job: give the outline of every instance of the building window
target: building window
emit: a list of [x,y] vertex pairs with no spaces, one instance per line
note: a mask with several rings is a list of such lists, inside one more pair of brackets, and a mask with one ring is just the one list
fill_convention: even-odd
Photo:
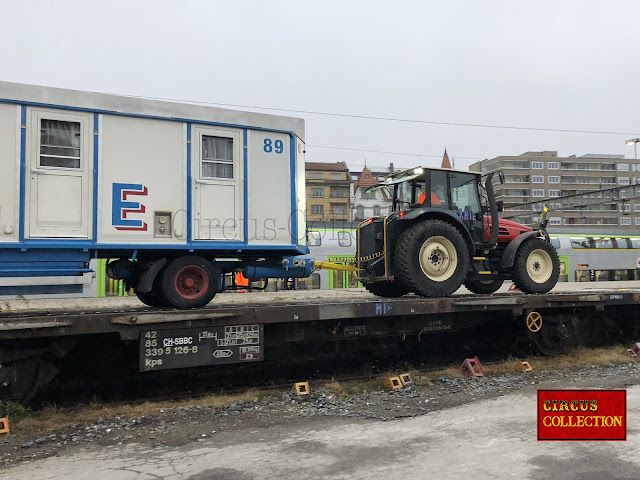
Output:
[[620,212],[630,212],[631,209],[631,205],[627,203],[623,204],[620,204],[619,206]]
[[368,179],[370,177],[369,174],[365,174],[365,178]]
[[625,189],[621,189],[620,192],[620,198],[625,199],[627,198],[627,193]]
[[543,169],[543,162],[532,162],[531,165],[532,165],[532,169]]
[[560,197],[560,190],[549,190],[549,197],[551,197],[555,198]]
[[340,173],[331,173],[331,179],[335,180],[339,180],[342,179],[342,174]]
[[41,131],[40,140],[39,167],[49,167],[71,169],[81,169],[81,126],[80,122],[74,122],[45,119],[41,119]]
[[331,197],[334,198],[345,198],[346,196],[346,191],[343,189],[331,189]]
[[338,242],[339,246],[344,247],[349,247],[352,245],[352,241],[350,232],[346,231],[339,231],[338,234]]
[[534,189],[533,192],[533,197],[544,197],[544,190],[540,189]]
[[356,207],[356,219],[363,219],[364,217],[364,207],[360,205]]
[[631,225],[631,218],[627,217],[621,217],[619,223],[621,225]]
[[549,225],[561,225],[561,217],[550,217],[549,220]]
[[312,205],[311,208],[311,213],[314,214],[324,214],[324,206],[322,205]]
[[373,216],[380,216],[381,214],[381,210],[380,206],[376,205],[373,208]]
[[640,225],[640,217],[635,217],[635,225]]
[[363,191],[362,190],[360,199],[371,200],[372,200],[376,198],[375,192],[367,192]]
[[558,176],[549,176],[548,178],[548,182],[551,183],[560,183],[560,177]]
[[547,165],[548,169],[553,169],[558,170],[559,168],[559,162],[548,162]]
[[544,183],[544,176],[532,176],[532,183]]
[[630,184],[629,177],[619,177],[618,180],[618,184],[621,185],[628,185]]
[[323,179],[323,173],[321,172],[309,172],[309,179],[319,180]]
[[540,203],[537,203],[533,205],[533,209],[531,209],[535,212],[542,212],[544,209],[544,204]]
[[640,212],[640,204],[635,204],[634,207],[634,211],[636,212]]
[[620,171],[629,171],[629,164],[618,164],[617,166],[617,170]]
[[345,206],[343,205],[333,205],[332,208],[332,213],[335,215],[344,215],[345,211]]
[[320,188],[312,188],[311,192],[311,196],[314,197],[323,197],[324,195],[324,189]]

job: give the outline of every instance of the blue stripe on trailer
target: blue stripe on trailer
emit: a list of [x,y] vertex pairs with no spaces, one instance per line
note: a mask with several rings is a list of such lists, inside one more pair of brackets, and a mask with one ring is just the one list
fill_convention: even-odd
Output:
[[291,232],[291,241],[293,245],[297,245],[298,241],[298,208],[296,186],[297,186],[296,171],[296,160],[297,156],[296,139],[297,138],[295,134],[290,134],[290,158],[291,180],[291,220],[290,224]]
[[93,211],[92,239],[97,241],[98,223],[98,190],[99,186],[98,181],[98,173],[99,167],[98,163],[99,151],[99,114],[95,113],[93,121],[93,195]]
[[186,209],[187,213],[186,230],[186,237],[187,243],[192,243],[192,179],[191,156],[191,123],[187,122],[186,126],[187,134],[187,144],[186,148],[187,162],[187,183],[186,187],[187,195],[187,204]]
[[246,245],[243,241],[231,242],[199,241],[177,244],[165,244],[125,243],[121,244],[115,243],[96,244],[95,242],[84,239],[66,239],[62,240],[54,239],[29,239],[23,242],[7,243],[2,243],[2,249],[21,249],[25,250],[40,249],[66,249],[78,251],[99,250],[114,250],[123,251],[144,250],[212,250],[225,250],[240,253],[244,251],[275,250],[296,250],[302,253],[308,253],[307,246],[287,244],[283,245]]
[[92,108],[75,107],[37,102],[0,98],[0,103],[15,104],[25,106],[30,106],[51,108],[71,111],[95,113],[121,116],[137,118],[154,119],[168,121],[172,121],[202,125],[211,125],[241,129],[245,128],[251,130],[282,133],[292,135],[295,137],[295,133],[290,131],[270,128],[232,124],[215,122],[176,117],[166,117],[154,115],[147,115],[122,112]]
[[26,123],[27,113],[25,105],[21,105],[20,136],[20,188],[19,203],[20,201],[19,210],[19,240],[22,242],[25,238],[25,225],[26,203]]
[[248,132],[246,128],[243,131],[243,179],[244,183],[243,190],[244,199],[243,203],[244,217],[243,227],[244,237],[244,244],[248,246],[249,236],[249,223],[248,186]]

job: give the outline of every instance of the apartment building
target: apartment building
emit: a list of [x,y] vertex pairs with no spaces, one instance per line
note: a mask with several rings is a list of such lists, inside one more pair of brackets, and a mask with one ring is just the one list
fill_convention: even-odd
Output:
[[[605,226],[623,230],[635,230],[640,228],[640,188],[624,188],[638,184],[640,177],[640,161],[625,158],[621,155],[591,154],[579,156],[559,157],[556,150],[555,151],[527,152],[517,156],[501,156],[471,164],[470,169],[484,174],[499,170],[504,173],[505,184],[495,183],[496,198],[504,202],[505,210],[516,212],[516,216],[510,216],[515,221],[530,225],[547,204],[549,208],[550,227],[592,227]],[[581,201],[568,202],[563,199],[575,196]]]
[[326,163],[322,162],[306,162],[305,166],[306,172],[307,221],[323,220],[328,221],[334,220],[343,221],[349,221],[351,211],[350,192],[351,176],[345,162]]
[[352,185],[351,194],[352,216],[354,221],[367,219],[372,217],[385,216],[391,213],[392,203],[392,199],[387,189],[383,188],[373,192],[366,192],[367,188],[378,184],[384,181],[394,170],[393,163],[391,163],[388,171],[371,171],[365,166],[361,172],[352,172]]

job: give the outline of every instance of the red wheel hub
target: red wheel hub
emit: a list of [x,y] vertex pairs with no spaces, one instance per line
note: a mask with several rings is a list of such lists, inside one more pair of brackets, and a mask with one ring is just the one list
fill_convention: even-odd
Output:
[[200,267],[193,265],[183,267],[177,272],[174,279],[174,286],[177,293],[184,299],[193,300],[200,298],[207,292],[209,285],[209,279],[205,270]]

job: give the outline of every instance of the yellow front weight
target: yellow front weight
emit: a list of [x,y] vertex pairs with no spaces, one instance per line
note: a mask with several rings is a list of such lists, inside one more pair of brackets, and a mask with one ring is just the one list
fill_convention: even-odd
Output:
[[542,315],[537,312],[533,311],[528,314],[526,318],[526,325],[528,329],[532,332],[537,332],[541,329],[542,325]]

